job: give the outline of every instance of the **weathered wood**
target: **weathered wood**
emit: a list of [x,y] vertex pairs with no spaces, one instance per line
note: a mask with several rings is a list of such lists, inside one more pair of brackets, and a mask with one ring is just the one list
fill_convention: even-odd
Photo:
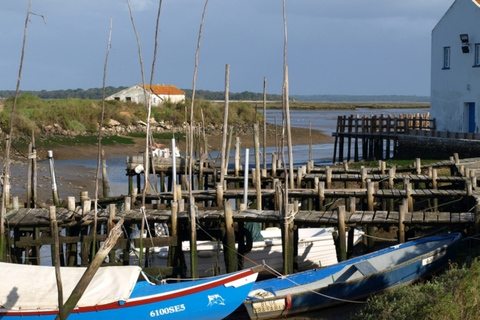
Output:
[[339,248],[338,246],[339,257],[339,261],[345,261],[347,258],[346,234],[346,226],[345,222],[346,220],[345,207],[343,206],[339,206],[338,209],[338,228],[339,236],[338,240]]
[[230,202],[226,201],[224,203],[224,216],[225,228],[226,234],[223,242],[224,244],[224,253],[226,268],[227,272],[232,272],[236,271],[238,265],[236,252],[235,249],[235,239],[233,219],[232,210],[232,206]]
[[84,292],[93,278],[98,269],[102,264],[105,258],[116,243],[117,239],[121,236],[123,232],[121,228],[123,224],[123,220],[120,220],[111,231],[108,237],[101,247],[98,251],[93,260],[76,286],[73,290],[70,296],[67,300],[63,306],[63,311],[61,308],[56,318],[57,319],[67,319],[69,315],[73,310],[82,296]]

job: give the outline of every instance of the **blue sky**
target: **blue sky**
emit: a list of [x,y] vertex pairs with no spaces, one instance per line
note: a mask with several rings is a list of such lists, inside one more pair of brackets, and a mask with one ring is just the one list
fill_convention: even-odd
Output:
[[[287,0],[287,62],[289,70],[290,95],[336,94],[359,95],[413,95],[428,96],[430,92],[430,54],[431,30],[451,5],[454,0],[409,0],[397,1],[375,0]],[[21,82],[21,90],[87,89],[102,86],[105,59],[111,18],[113,25],[106,80],[107,86],[128,86],[142,82],[137,45],[126,1],[118,0],[33,0],[31,12],[45,17],[45,23],[39,16],[31,15],[28,27],[25,57]],[[229,88],[231,92],[263,92],[263,78],[267,77],[267,93],[280,94],[283,80],[283,56],[284,34],[282,0],[209,0],[202,33],[196,88],[205,90],[223,91],[225,87],[225,65],[230,64]],[[163,0],[160,22],[159,42],[154,82],[173,85],[185,89],[192,89],[198,34],[205,0]],[[0,1],[0,90],[14,90],[17,82],[28,0]],[[130,0],[141,43],[146,77],[149,83],[152,61],[158,0]]]

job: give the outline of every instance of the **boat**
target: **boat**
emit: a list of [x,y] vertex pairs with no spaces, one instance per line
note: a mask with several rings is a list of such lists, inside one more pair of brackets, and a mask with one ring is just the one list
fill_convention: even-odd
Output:
[[[336,248],[333,237],[334,228],[299,228],[298,233],[298,238],[297,270],[301,271],[328,266],[338,262]],[[243,254],[243,268],[249,268],[265,262],[271,269],[281,273],[283,266],[283,261],[281,229],[274,227],[259,231],[264,239],[259,241],[252,241],[251,250]],[[198,273],[200,277],[206,277],[226,273],[226,269],[224,261],[223,246],[221,241],[197,241],[197,257]],[[190,263],[190,245],[189,241],[182,241],[182,250],[184,254],[187,269],[187,276],[191,276]],[[162,247],[153,249],[160,261],[159,266],[166,266],[166,262],[168,258],[168,247]],[[360,229],[356,229],[354,233],[354,244],[362,237],[363,233]],[[270,274],[266,268],[261,274]]]
[[[259,270],[251,268],[220,276],[193,280],[184,280],[171,282],[163,281],[159,284],[154,284],[147,280],[138,266],[112,266],[100,268],[97,272],[75,308],[68,318],[73,320],[84,319],[94,320],[125,319],[223,319],[241,306],[257,277]],[[45,319],[55,319],[59,310],[55,268],[48,266],[38,266],[4,263],[0,263],[0,319],[10,320]],[[81,267],[62,267],[60,272],[62,281],[64,302],[68,298],[86,269]]]
[[399,285],[411,283],[446,266],[448,261],[455,258],[457,249],[461,238],[461,233],[449,234],[422,238],[393,246],[320,269],[314,269],[289,275],[256,282],[244,303],[250,319],[267,319],[297,315],[306,312],[310,312],[349,301],[359,300]]

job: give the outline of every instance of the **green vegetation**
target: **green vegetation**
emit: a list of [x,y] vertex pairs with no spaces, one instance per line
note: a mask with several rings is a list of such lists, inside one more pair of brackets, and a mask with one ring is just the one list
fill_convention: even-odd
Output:
[[428,281],[410,286],[405,285],[388,291],[382,294],[371,297],[366,305],[349,320],[404,320],[417,319],[450,320],[478,319],[478,303],[480,288],[480,261],[476,258],[472,258],[472,253],[467,253],[467,260],[462,262],[462,267],[453,264],[443,273]]
[[[325,102],[330,104],[343,103],[347,101],[354,103],[379,103],[383,104],[386,102],[391,104],[406,103],[404,104],[415,103],[429,104],[430,100],[429,96],[393,95],[290,95],[291,102]],[[102,88],[91,88],[86,90],[80,89],[55,90],[51,91],[42,90],[40,91],[20,91],[21,94],[25,93],[29,93],[44,99],[88,99],[101,100],[103,92]],[[245,91],[239,93],[229,92],[229,101],[263,101],[263,93],[258,93]],[[222,91],[196,90],[195,95],[196,98],[213,101],[220,101],[225,99],[225,93]],[[119,87],[112,87],[110,86],[105,88],[105,96],[107,97],[128,87],[123,86]],[[274,101],[281,102],[283,97],[279,94],[266,94],[267,101]],[[0,90],[0,98],[13,97],[15,93],[13,90]],[[187,99],[192,97],[192,89],[181,89],[185,92]]]
[[[33,132],[36,136],[43,135],[47,132],[49,127],[57,126],[63,129],[89,135],[97,134],[102,110],[102,105],[101,101],[85,99],[55,99],[45,100],[31,94],[23,94],[18,98],[14,122],[14,133],[21,136],[29,135]],[[147,113],[145,106],[133,103],[124,103],[117,101],[105,101],[104,124],[113,119],[124,125],[134,125],[139,121],[146,121]],[[152,117],[159,122],[177,126],[189,121],[190,101],[175,104],[168,103],[159,107],[152,108]],[[195,103],[194,112],[194,122],[207,125],[223,123],[223,103],[213,103],[199,98]],[[229,104],[229,125],[240,125],[262,120],[261,116],[250,103],[234,102]],[[13,98],[7,98],[0,112],[0,127],[2,132],[8,132],[10,128],[10,122]]]

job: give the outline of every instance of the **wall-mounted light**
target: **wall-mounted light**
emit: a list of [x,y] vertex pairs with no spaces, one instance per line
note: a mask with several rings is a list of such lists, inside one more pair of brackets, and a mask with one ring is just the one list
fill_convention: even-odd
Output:
[[460,39],[462,43],[462,52],[465,53],[469,53],[469,41],[468,34],[460,34]]

